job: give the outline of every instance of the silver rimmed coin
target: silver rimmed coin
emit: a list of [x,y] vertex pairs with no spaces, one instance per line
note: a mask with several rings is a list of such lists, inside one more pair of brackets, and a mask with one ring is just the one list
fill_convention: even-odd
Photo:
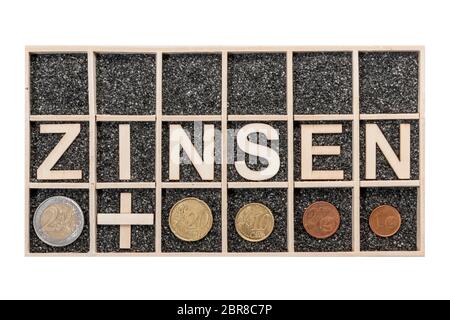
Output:
[[84,225],[84,218],[83,213],[79,205],[72,199],[62,196],[55,196],[47,199],[41,203],[35,212],[33,220],[34,229],[38,237],[47,244],[54,247],[61,247],[66,246],[72,243],[81,235]]

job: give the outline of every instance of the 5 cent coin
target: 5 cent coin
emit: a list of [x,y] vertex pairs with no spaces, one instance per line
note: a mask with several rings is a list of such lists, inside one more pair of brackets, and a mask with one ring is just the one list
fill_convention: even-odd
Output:
[[372,231],[377,235],[381,237],[388,237],[392,236],[396,234],[400,228],[401,224],[401,217],[399,211],[395,208],[389,205],[381,205],[373,210],[370,216],[369,220],[369,224]]
[[241,208],[236,216],[235,221],[235,225],[237,233],[244,239],[251,242],[257,242],[261,241],[265,239],[272,233],[274,226],[274,217],[271,210],[264,205],[259,203],[251,203],[246,205]]
[[33,227],[38,237],[45,243],[54,247],[61,247],[66,246],[74,242],[82,233],[84,225],[84,218],[83,213],[79,205],[73,200],[69,198],[61,196],[55,196],[47,199],[40,204],[35,213],[33,219]]
[[328,238],[336,233],[340,225],[340,215],[336,207],[330,203],[323,201],[318,201],[313,203],[305,209],[303,217],[303,224],[305,229],[308,234],[315,238],[320,239],[324,239]]
[[174,235],[181,240],[191,242],[200,240],[205,237],[212,228],[213,218],[211,210],[205,202],[196,198],[190,197],[181,200],[178,202],[171,208],[169,216],[169,226]]

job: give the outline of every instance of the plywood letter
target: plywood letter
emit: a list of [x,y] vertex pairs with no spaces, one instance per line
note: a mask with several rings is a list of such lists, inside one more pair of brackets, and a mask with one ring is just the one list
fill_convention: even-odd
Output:
[[268,162],[268,166],[264,169],[259,171],[255,171],[248,168],[245,160],[240,160],[235,162],[235,166],[238,173],[247,180],[258,181],[266,180],[272,178],[278,173],[280,166],[280,158],[278,153],[274,150],[268,147],[251,142],[248,139],[248,135],[255,133],[264,134],[267,138],[267,140],[279,140],[278,132],[270,125],[259,123],[252,123],[244,126],[237,132],[237,143],[240,149],[250,155],[265,158]]
[[199,174],[202,180],[214,180],[214,140],[215,138],[214,125],[205,125],[203,135],[203,160],[202,158],[194,146],[187,134],[184,130],[181,125],[170,125],[170,139],[169,180],[180,180],[180,175],[179,171],[180,163],[180,152],[182,147],[195,168]]
[[120,124],[119,127],[119,180],[127,180],[131,179],[131,153],[130,148],[131,150],[130,143],[130,124]]
[[399,179],[410,179],[410,124],[404,124],[400,124],[400,157],[397,156],[380,129],[377,124],[366,124],[366,179],[376,179],[376,151],[378,146]]
[[301,125],[301,126],[301,178],[304,180],[341,180],[344,178],[344,174],[343,170],[313,170],[313,155],[340,155],[340,146],[312,146],[312,134],[333,134],[342,133],[342,124],[328,124],[306,125]]
[[57,133],[64,133],[64,135],[59,142],[42,163],[37,170],[37,179],[42,180],[73,180],[82,179],[82,170],[51,170],[77,137],[79,135],[81,128],[80,124],[66,123],[68,124],[40,124],[40,133],[46,134]]

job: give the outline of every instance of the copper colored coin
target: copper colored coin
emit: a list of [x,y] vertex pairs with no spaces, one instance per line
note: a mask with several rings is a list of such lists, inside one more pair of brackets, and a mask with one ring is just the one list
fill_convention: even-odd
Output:
[[308,234],[315,238],[320,239],[325,239],[335,234],[338,229],[340,225],[340,215],[336,207],[328,202],[322,201],[318,201],[311,204],[304,212],[303,219],[303,223],[304,227]]
[[389,205],[381,205],[373,210],[370,216],[369,220],[369,224],[372,231],[377,235],[381,237],[389,237],[396,234],[400,228],[401,224],[401,217],[399,211],[395,208]]

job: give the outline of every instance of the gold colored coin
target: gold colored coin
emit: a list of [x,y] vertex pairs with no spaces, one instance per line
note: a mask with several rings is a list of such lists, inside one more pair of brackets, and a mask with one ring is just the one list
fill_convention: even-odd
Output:
[[199,199],[193,197],[189,197],[181,200],[178,202],[171,208],[169,216],[169,227],[176,237],[184,241],[192,242],[200,240],[205,237],[212,228],[213,218],[211,210],[205,202]]
[[369,221],[369,225],[372,231],[377,235],[381,237],[388,237],[392,236],[396,234],[400,228],[401,224],[401,218],[400,214],[397,209],[389,205],[381,205],[373,210],[370,216]]
[[259,203],[251,203],[246,205],[241,208],[236,216],[235,220],[235,224],[236,230],[241,237],[246,240],[252,242],[258,242],[263,240],[267,238],[272,233],[274,226],[274,217],[270,209],[264,205]]
[[312,203],[309,207],[305,209],[303,217],[303,223],[304,227],[308,234],[317,239],[325,239],[330,237],[336,233],[340,225],[340,216],[338,211],[336,207],[330,203],[323,201],[319,201]]

